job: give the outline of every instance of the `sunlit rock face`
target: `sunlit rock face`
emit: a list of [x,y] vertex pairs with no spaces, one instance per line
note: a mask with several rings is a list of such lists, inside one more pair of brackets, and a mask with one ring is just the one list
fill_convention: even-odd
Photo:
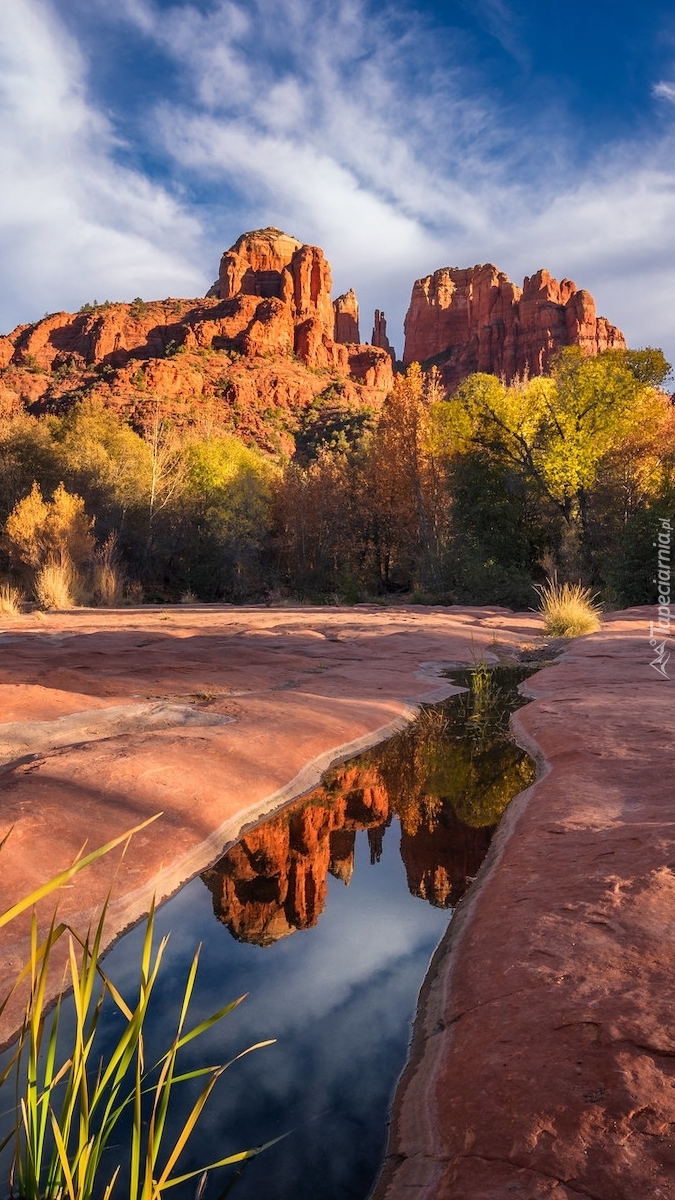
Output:
[[237,940],[267,946],[298,929],[306,929],[315,925],[325,906],[329,873],[348,886],[353,872],[356,830],[380,829],[389,816],[389,805],[386,790],[376,768],[350,767],[337,771],[330,789],[318,788],[304,800],[249,833],[210,870],[202,876],[212,894],[215,913]]
[[[357,298],[352,288],[333,303],[331,296],[332,284],[330,266],[320,248],[303,244],[274,227],[245,234],[222,256],[218,281],[213,290],[221,301],[230,302],[245,298],[266,299],[271,307],[267,316],[256,307],[256,316],[261,326],[256,345],[261,343],[262,328],[273,318],[279,322],[284,321],[283,350],[288,351],[288,329],[292,330],[292,350],[311,368],[335,368],[354,379],[363,380],[359,359],[369,350],[376,387],[386,389],[392,386],[391,364],[381,351],[360,345]],[[271,331],[266,350],[274,351],[275,333]]]
[[334,301],[335,325],[334,337],[336,342],[347,344],[360,344],[358,303],[355,291],[351,289],[346,293],[340,296]]
[[21,325],[0,340],[0,413],[63,411],[81,394],[120,410],[142,429],[160,411],[178,424],[205,416],[272,453],[292,454],[299,417],[322,391],[335,384],[346,405],[380,407],[393,386],[392,360],[386,350],[359,342],[357,299],[352,290],[332,303],[330,266],[320,248],[304,244],[275,228],[245,233],[222,256],[218,279],[205,298],[85,304],[79,313],[56,312],[31,325]]
[[508,383],[516,377],[539,375],[547,371],[554,354],[566,345],[579,345],[588,356],[609,348],[626,349],[625,336],[604,317],[597,317],[593,297],[567,278],[559,282],[544,269],[525,279],[522,290],[490,263],[466,269],[444,268],[415,282],[405,322],[404,363],[434,361],[441,370],[446,384],[452,388],[472,372],[480,371],[504,377]]

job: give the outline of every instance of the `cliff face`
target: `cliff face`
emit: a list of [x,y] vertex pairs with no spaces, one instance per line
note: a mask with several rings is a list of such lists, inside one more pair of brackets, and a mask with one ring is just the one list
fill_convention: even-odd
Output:
[[382,349],[389,355],[393,363],[395,363],[395,351],[388,338],[386,321],[384,312],[376,309],[374,315],[374,322],[371,341],[373,345]]
[[626,348],[624,335],[603,317],[597,317],[593,297],[566,278],[559,283],[544,269],[525,279],[522,290],[491,264],[466,269],[444,268],[415,282],[405,323],[404,363],[434,359],[443,374],[444,382],[452,388],[471,372],[479,371],[506,377],[507,382],[518,376],[543,374],[547,369],[553,354],[566,345],[579,345],[590,356],[608,348]]
[[336,342],[347,344],[360,344],[358,303],[355,291],[351,288],[348,292],[338,297],[334,303],[335,325],[334,337]]
[[[290,433],[300,414],[328,385],[337,385],[347,401],[379,406],[394,383],[390,357],[384,350],[358,343],[357,303],[353,291],[340,299],[340,331],[336,341],[336,313],[332,300],[330,267],[319,248],[304,245],[275,229],[245,234],[222,256],[218,280],[206,298],[87,306],[77,314],[58,312],[0,338],[0,412],[28,407],[35,411],[58,410],[72,402],[72,396],[92,395],[121,408],[142,424],[146,410],[159,404],[178,420],[187,420],[187,410],[203,411],[259,442],[266,449],[292,451]],[[272,430],[269,426],[269,411],[276,410]]]
[[336,772],[336,791],[329,794],[321,787],[299,804],[251,831],[202,877],[212,894],[215,913],[237,940],[267,946],[297,930],[314,927],[325,906],[328,872],[348,885],[353,871],[356,830],[367,828],[380,829],[389,812],[387,795],[376,770],[350,767]]

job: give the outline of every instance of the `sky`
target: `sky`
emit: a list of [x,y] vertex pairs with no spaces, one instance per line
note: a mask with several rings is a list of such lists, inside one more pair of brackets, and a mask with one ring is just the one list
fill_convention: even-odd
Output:
[[631,346],[658,345],[675,362],[675,6],[671,0],[424,0],[415,3],[351,0],[4,0],[0,30],[0,331],[93,301],[202,295],[216,278],[220,255],[244,231],[272,224],[324,250],[332,266],[335,295],[354,286],[361,305],[361,337],[369,339],[375,306],[386,311],[391,341],[402,354],[402,324],[414,280],[441,267],[493,262],[518,283],[542,267],[593,292],[599,312],[623,329]]

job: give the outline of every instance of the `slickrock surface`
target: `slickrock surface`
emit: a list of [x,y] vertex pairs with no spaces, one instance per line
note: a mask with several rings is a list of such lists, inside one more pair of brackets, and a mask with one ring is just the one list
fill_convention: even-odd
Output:
[[[541,671],[525,685],[534,701],[514,718],[521,739],[541,761],[540,780],[509,807],[476,885],[461,904],[423,987],[410,1062],[397,1093],[388,1161],[376,1192],[377,1200],[540,1200],[648,1200],[675,1197],[675,817],[673,809],[672,685],[649,668],[648,609],[609,616],[601,633],[572,643],[559,664]],[[146,910],[153,890],[161,897],[216,859],[242,828],[312,786],[327,764],[384,736],[412,713],[411,701],[436,698],[452,689],[438,674],[440,665],[536,642],[538,618],[497,609],[216,609],[196,607],[167,610],[85,611],[6,622],[0,638],[0,731],[2,831],[14,826],[3,852],[0,904],[4,907],[69,863],[85,839],[95,846],[161,809],[163,817],[132,840],[124,859],[113,853],[60,893],[60,915],[82,929],[113,885],[109,938]],[[3,932],[0,986],[4,992],[25,955],[26,923],[16,923]],[[17,1025],[17,1005],[5,1012],[2,1037]]]
[[[83,873],[59,897],[60,916],[84,930],[112,885],[108,939],[147,910],[153,890],[160,899],[219,857],[243,826],[313,786],[330,763],[380,740],[412,715],[414,702],[449,695],[454,687],[439,675],[438,663],[470,662],[474,653],[493,658],[494,637],[512,648],[536,635],[540,623],[532,614],[516,615],[500,609],[314,609],[216,608],[198,606],[118,611],[82,610],[0,623],[0,835],[14,827],[1,856],[0,911],[69,865],[85,840],[93,849],[156,813],[164,813],[153,826],[134,837],[123,859],[117,851]],[[0,995],[4,995],[24,957],[26,922],[16,921],[1,934]],[[17,1006],[5,1011],[0,1041],[17,1025]]]
[[490,263],[465,269],[445,267],[415,282],[405,322],[404,363],[436,361],[448,386],[455,386],[470,373],[478,371],[505,377],[508,383],[517,375],[540,375],[546,371],[553,355],[564,346],[578,345],[590,356],[608,348],[626,349],[625,336],[604,317],[597,317],[593,296],[566,278],[559,282],[544,269],[525,279],[522,290]]
[[509,806],[477,883],[459,907],[424,985],[409,1065],[398,1089],[387,1165],[375,1194],[378,1200],[540,1200],[648,1200],[675,1197],[675,789],[673,785],[673,685],[649,668],[648,609],[609,616],[601,633],[573,643],[559,665],[542,670],[524,686],[535,701],[515,716],[520,741],[540,757],[543,771],[537,783]]

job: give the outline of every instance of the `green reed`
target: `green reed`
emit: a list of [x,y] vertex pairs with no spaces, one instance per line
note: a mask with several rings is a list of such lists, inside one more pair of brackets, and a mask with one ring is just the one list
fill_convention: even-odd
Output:
[[[177,1165],[216,1083],[232,1063],[271,1041],[258,1042],[226,1062],[181,1072],[178,1062],[179,1052],[239,1006],[242,996],[188,1029],[188,1012],[196,980],[200,949],[196,951],[187,976],[175,1032],[170,1045],[155,1063],[146,1064],[144,1035],[151,998],[167,944],[166,936],[154,950],[155,903],[145,925],[137,992],[129,1005],[100,965],[107,903],[96,925],[85,937],[52,917],[45,939],[40,941],[37,917],[33,906],[28,961],[10,992],[28,982],[29,993],[16,1048],[0,1080],[4,1085],[13,1071],[15,1092],[15,1126],[0,1147],[15,1143],[10,1192],[16,1190],[21,1200],[109,1200],[124,1164],[129,1166],[128,1200],[158,1200],[165,1191],[218,1168],[246,1161],[273,1143],[235,1153],[186,1173],[177,1173]],[[144,826],[139,827],[83,858],[0,916],[0,928]],[[175,1136],[165,1136],[170,1100],[180,1086],[200,1077],[205,1083]],[[112,1001],[125,1020],[122,1031],[106,1060],[97,1060],[96,1036],[105,1000]],[[53,964],[53,951],[62,937],[67,938],[68,964],[62,992],[50,1014],[47,986]],[[129,1134],[123,1161],[105,1167],[104,1154],[123,1117]],[[75,1022],[64,1051],[59,1035],[63,993],[72,988]]]

